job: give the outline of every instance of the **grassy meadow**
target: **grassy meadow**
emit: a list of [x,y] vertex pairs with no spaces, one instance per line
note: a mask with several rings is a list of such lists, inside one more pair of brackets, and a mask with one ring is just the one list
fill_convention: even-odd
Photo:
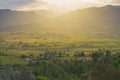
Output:
[[[38,56],[47,52],[50,54],[51,53],[59,54],[59,53],[67,55],[69,55],[68,57],[64,57],[65,59],[74,58],[74,55],[79,52],[84,52],[86,56],[87,55],[90,55],[91,53],[96,51],[100,49],[105,50],[110,50],[113,54],[117,52],[120,52],[120,44],[119,35],[112,35],[114,36],[106,35],[109,37],[105,38],[102,36],[99,38],[100,37],[94,37],[89,36],[86,37],[82,35],[82,36],[74,34],[65,33],[61,32],[1,32],[0,35],[0,53],[4,53],[6,55],[4,56],[0,56],[0,59],[1,65],[5,65],[20,64],[27,64],[28,62],[28,61],[21,58],[21,55],[30,56],[34,57]],[[117,38],[112,38],[115,37]],[[97,34],[95,35],[97,36]]]

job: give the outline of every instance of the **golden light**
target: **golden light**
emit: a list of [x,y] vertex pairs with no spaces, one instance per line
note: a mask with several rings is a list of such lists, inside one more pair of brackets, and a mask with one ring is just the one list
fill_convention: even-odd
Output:
[[48,2],[54,6],[54,8],[59,9],[65,10],[72,9],[76,8],[79,4],[83,2],[84,1],[78,0],[49,0]]
[[[61,11],[61,12],[73,10],[81,8],[85,8],[93,6],[98,6],[102,4],[103,2],[99,0],[35,0],[35,2],[25,5],[20,7],[19,10],[34,10],[38,9],[36,10],[43,9],[52,10],[57,11]],[[43,1],[43,3],[40,2]]]
[[76,9],[89,7],[94,6],[96,6],[102,3],[101,2],[100,0],[43,0],[46,1],[51,4],[52,4],[54,9],[63,10],[72,10]]

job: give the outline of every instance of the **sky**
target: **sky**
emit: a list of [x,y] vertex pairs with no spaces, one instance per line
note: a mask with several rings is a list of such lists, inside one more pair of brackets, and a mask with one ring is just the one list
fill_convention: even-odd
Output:
[[76,9],[80,8],[84,8],[98,6],[110,5],[111,4],[118,5],[120,4],[120,0],[0,0],[0,9],[8,9],[23,10],[37,10],[44,9],[56,11],[67,11]]

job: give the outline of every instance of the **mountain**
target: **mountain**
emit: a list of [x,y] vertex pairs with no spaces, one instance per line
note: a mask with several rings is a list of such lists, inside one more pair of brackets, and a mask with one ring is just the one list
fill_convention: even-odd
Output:
[[62,28],[65,29],[73,31],[75,30],[76,32],[76,30],[79,31],[102,31],[102,30],[104,31],[109,30],[107,31],[112,31],[116,30],[114,31],[120,30],[120,6],[116,6],[108,5],[109,6],[99,7],[94,7],[85,9],[81,9],[77,10],[71,12],[55,18],[53,22],[52,23],[55,27],[57,24],[57,26]]
[[11,30],[15,31],[13,30],[25,30],[23,29],[29,30],[31,27],[31,29],[34,28],[42,27],[45,20],[51,15],[52,15],[52,12],[44,10],[30,11],[18,11],[6,9],[0,9],[0,31],[4,31],[8,30],[7,31]]
[[119,24],[120,22],[120,15],[119,17],[120,13],[120,6],[116,6],[108,5],[109,6],[101,7],[95,7],[84,9],[77,10],[64,15],[60,16],[59,20],[63,21],[64,23],[64,21],[70,23],[70,22],[74,23],[78,23],[82,25],[89,25],[87,24],[94,25],[102,25],[115,24]]
[[99,7],[93,7],[85,9],[79,9],[62,15],[53,17],[55,15],[52,12],[44,10],[32,11],[14,11],[6,9],[0,10],[0,30],[3,31],[7,31],[11,30],[15,31],[24,30],[36,30],[41,31],[41,29],[48,30],[58,30],[65,31],[86,33],[86,34],[94,32],[98,32],[102,33],[109,32],[115,33],[119,32],[120,28],[120,6],[116,6],[108,5],[109,6]]

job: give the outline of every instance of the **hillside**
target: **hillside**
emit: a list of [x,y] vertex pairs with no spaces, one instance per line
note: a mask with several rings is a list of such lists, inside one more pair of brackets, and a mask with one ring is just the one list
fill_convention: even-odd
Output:
[[61,28],[73,31],[75,30],[76,32],[76,30],[79,31],[104,31],[108,30],[107,32],[111,31],[114,32],[118,32],[120,29],[119,24],[120,26],[120,6],[115,6],[107,5],[109,6],[99,7],[94,7],[85,9],[81,9],[74,11],[71,12],[61,16],[57,17],[52,24],[54,24],[55,28],[57,24],[59,28],[60,26]]
[[90,32],[101,32],[99,33],[106,32],[110,32],[115,33],[119,32],[120,26],[119,28],[120,22],[120,15],[119,17],[120,11],[120,6],[116,6],[108,5],[109,6],[99,7],[94,7],[85,9],[81,9],[70,12],[53,18],[54,17],[50,18],[55,14],[53,14],[49,11],[43,11],[45,10],[37,11],[20,11],[4,10],[0,10],[0,30],[3,31],[7,31],[11,30],[12,31],[28,30],[36,30],[41,31],[41,27],[45,30],[58,30],[74,32],[85,32],[86,34]]
[[0,12],[0,31],[10,31],[23,30],[27,30],[32,29],[32,31],[34,27],[37,28],[42,27],[42,26],[44,22],[48,17],[48,16],[52,14],[50,11],[41,10],[35,11],[15,11],[7,9],[1,9]]

